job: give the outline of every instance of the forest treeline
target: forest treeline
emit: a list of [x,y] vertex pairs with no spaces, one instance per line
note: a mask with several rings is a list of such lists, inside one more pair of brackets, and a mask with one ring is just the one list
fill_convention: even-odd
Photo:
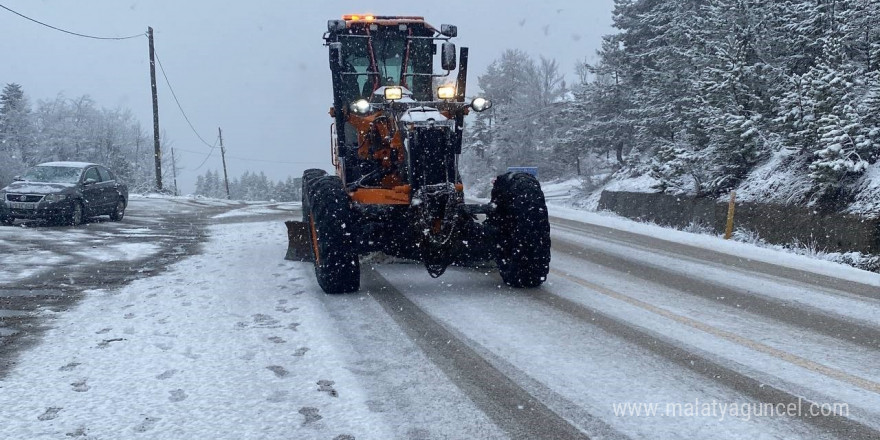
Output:
[[471,124],[466,153],[467,173],[475,181],[513,165],[538,165],[545,178],[572,176],[577,161],[600,162],[615,172],[614,178],[648,175],[655,180],[654,190],[710,196],[722,195],[742,185],[760,165],[773,165],[761,175],[784,187],[787,202],[823,205],[836,209],[848,204],[865,185],[865,173],[880,157],[880,26],[880,0],[615,0],[614,33],[605,37],[596,62],[577,65],[573,82],[567,87],[553,61],[533,58],[517,49],[505,52],[479,79],[480,88],[495,104],[495,108],[477,116]]

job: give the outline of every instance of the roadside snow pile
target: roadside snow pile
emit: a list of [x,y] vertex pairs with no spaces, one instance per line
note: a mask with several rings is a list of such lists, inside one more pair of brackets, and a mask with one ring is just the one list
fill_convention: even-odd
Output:
[[[711,250],[744,258],[848,280],[880,287],[880,277],[876,274],[845,265],[841,262],[817,257],[817,253],[807,249],[797,253],[780,246],[763,244],[762,240],[753,234],[744,233],[739,240],[726,240],[713,233],[700,233],[696,230],[685,231],[669,228],[651,223],[639,222],[621,217],[608,211],[592,212],[558,206],[549,206],[548,211],[551,216],[602,226],[652,237],[668,241]],[[840,254],[842,258],[854,258],[855,254]]]
[[[867,254],[859,252],[826,252],[809,243],[794,242],[783,245],[773,244],[767,242],[753,231],[738,229],[733,232],[732,240],[764,248],[776,250],[845,265],[869,272],[880,273],[880,256]],[[686,232],[717,236],[713,231],[702,231],[692,230]]]
[[861,178],[857,186],[858,193],[855,199],[848,209],[848,213],[860,214],[873,217],[880,217],[880,161],[869,167]]
[[656,187],[661,182],[647,174],[631,177],[626,177],[613,180],[604,187],[604,190],[623,192],[631,192],[654,193],[658,192]]
[[798,171],[802,166],[795,151],[789,150],[784,150],[775,153],[763,164],[755,168],[745,179],[737,190],[737,200],[783,204],[797,203],[806,199],[809,192],[812,188],[812,181],[807,173]]
[[601,182],[609,177],[605,174],[583,178],[579,177],[561,181],[543,182],[542,186],[548,203],[594,211],[598,210],[599,199],[603,190],[613,191],[657,193],[655,187],[659,182],[649,175],[644,175],[632,177],[622,176],[615,177],[602,187]]
[[583,187],[583,181],[579,178],[571,178],[566,180],[543,183],[541,185],[545,198],[548,203],[553,202],[565,203],[571,200],[573,195],[578,194]]
[[3,436],[12,439],[107,438],[220,439],[267,438],[328,439],[338,438],[385,439],[394,437],[379,414],[370,411],[365,396],[342,356],[352,350],[331,325],[332,320],[318,297],[309,266],[282,260],[287,241],[283,226],[273,223],[214,225],[204,253],[179,262],[160,275],[135,281],[118,291],[90,291],[76,308],[61,314],[47,314],[51,327],[38,347],[23,352],[15,368],[0,382]]

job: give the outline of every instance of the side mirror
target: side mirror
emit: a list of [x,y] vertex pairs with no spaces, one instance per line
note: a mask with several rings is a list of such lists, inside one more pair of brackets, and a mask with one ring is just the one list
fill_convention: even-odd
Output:
[[452,38],[456,37],[457,35],[457,26],[448,24],[442,24],[441,27],[440,33],[445,36]]
[[442,46],[441,55],[441,65],[442,69],[448,71],[455,70],[457,67],[456,51],[456,47],[454,43],[448,42],[444,42]]
[[335,32],[344,31],[346,28],[346,24],[345,20],[328,20],[327,28],[329,32]]
[[21,176],[17,175],[13,177],[13,181],[22,181],[23,179],[22,180]]
[[329,51],[330,63],[331,67],[343,67],[342,43],[338,42],[334,42],[329,44]]

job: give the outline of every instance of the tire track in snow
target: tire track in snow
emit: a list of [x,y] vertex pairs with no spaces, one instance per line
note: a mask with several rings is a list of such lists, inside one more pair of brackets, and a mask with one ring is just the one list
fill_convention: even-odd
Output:
[[706,263],[712,262],[727,269],[736,269],[749,274],[761,274],[773,278],[782,278],[789,282],[812,288],[818,287],[838,293],[845,292],[849,295],[869,299],[880,300],[880,288],[861,283],[756,260],[750,259],[712,250],[618,229],[556,217],[550,217],[551,225],[554,229],[565,229],[599,239],[648,250],[654,252],[660,252],[681,259]]
[[[690,370],[761,402],[774,404],[795,405],[815,403],[804,397],[767,383],[722,364],[721,360],[692,347],[684,347],[680,342],[609,315],[595,309],[544,290],[543,294],[534,297],[558,310],[652,352],[686,369]],[[853,419],[838,415],[826,416],[812,416],[805,410],[798,418],[838,437],[855,440],[860,439],[870,440],[880,437],[880,431]],[[616,298],[625,296],[572,275],[551,268],[551,273],[588,288]]]
[[684,316],[607,288],[579,277],[553,269],[554,274],[615,299],[625,302],[657,315],[670,319],[678,323],[729,341],[801,367],[850,384],[871,392],[880,393],[880,383],[859,377],[805,358],[784,351],[765,344]]
[[415,304],[376,271],[365,271],[362,275],[371,286],[382,286],[373,292],[372,296],[434,364],[438,366],[485,414],[512,438],[528,440],[539,438],[568,439],[589,439],[589,437],[550,409],[541,401],[522,388]]
[[711,282],[690,277],[684,274],[655,265],[617,255],[594,246],[582,243],[575,243],[555,236],[553,240],[553,250],[642,279],[669,287],[681,292],[715,302],[727,307],[735,303],[738,314],[744,312],[762,316],[780,322],[847,342],[856,344],[872,350],[880,350],[880,330],[813,307],[801,304],[797,305],[780,300],[749,293],[742,290]]

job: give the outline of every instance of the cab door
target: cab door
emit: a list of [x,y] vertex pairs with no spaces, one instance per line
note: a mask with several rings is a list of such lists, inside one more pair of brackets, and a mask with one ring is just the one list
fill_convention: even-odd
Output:
[[81,184],[82,186],[83,202],[85,210],[89,215],[99,215],[103,210],[106,203],[101,177],[96,167],[87,168],[83,175]]

